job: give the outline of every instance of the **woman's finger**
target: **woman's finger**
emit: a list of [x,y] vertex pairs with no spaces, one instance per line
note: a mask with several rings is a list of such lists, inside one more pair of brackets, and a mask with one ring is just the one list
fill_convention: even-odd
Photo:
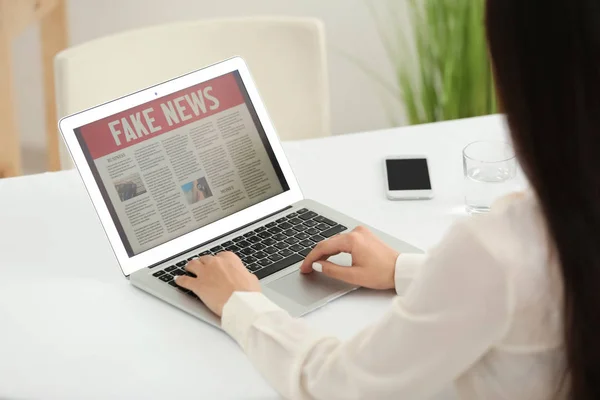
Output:
[[203,262],[198,259],[191,261],[187,263],[185,267],[184,267],[186,271],[190,272],[198,276],[200,270],[203,266]]
[[175,280],[176,284],[186,289],[191,290],[194,285],[195,278],[190,277],[188,276],[182,275],[175,278]]
[[354,285],[359,285],[358,267],[345,267],[326,261],[320,261],[314,262],[311,268],[316,271],[321,272],[325,275],[338,280]]
[[308,273],[312,271],[312,266],[313,262],[320,260],[326,257],[332,256],[344,252],[351,253],[351,245],[352,239],[351,234],[342,234],[321,242],[307,255],[300,269],[302,273]]
[[205,264],[209,262],[210,262],[211,259],[215,257],[212,255],[204,255],[206,256],[202,256],[196,259],[198,261],[201,263]]
[[221,259],[230,260],[240,258],[234,253],[230,251],[224,251],[219,253],[214,257],[216,257]]

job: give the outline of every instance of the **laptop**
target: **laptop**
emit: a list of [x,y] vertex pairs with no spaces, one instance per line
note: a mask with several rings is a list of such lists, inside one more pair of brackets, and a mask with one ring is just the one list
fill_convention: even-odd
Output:
[[[357,288],[317,273],[306,275],[298,273],[301,262],[318,242],[350,230],[362,223],[315,201],[304,198],[246,64],[241,58],[236,57],[64,118],[58,123],[61,133],[92,201],[122,271],[134,286],[216,327],[220,327],[220,322],[193,293],[178,286],[174,281],[175,276],[186,274],[185,265],[195,258],[228,250],[238,255],[248,270],[259,278],[264,294],[293,316],[301,316]],[[385,242],[401,252],[420,252],[415,247],[371,228]],[[351,266],[351,257],[346,253],[331,258],[335,263]]]

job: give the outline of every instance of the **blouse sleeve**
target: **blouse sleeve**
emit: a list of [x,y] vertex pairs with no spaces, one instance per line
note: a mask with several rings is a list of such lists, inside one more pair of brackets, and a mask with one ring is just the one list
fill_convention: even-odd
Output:
[[502,338],[510,323],[509,284],[505,268],[491,255],[465,224],[454,227],[442,243],[425,258],[415,257],[398,258],[397,268],[415,276],[404,297],[396,297],[391,307],[381,320],[345,342],[313,329],[302,319],[294,319],[259,293],[235,293],[224,307],[222,326],[240,345],[270,384],[283,396],[290,399],[414,399],[434,395],[456,379]]
[[396,260],[395,269],[395,289],[398,295],[403,296],[419,270],[427,259],[427,256],[423,254],[400,254]]

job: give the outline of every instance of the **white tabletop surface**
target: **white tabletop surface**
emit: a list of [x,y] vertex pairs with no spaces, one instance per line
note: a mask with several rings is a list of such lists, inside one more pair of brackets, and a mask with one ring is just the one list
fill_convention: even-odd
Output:
[[[223,333],[133,287],[122,275],[78,175],[72,171],[0,180],[0,398],[88,399],[125,398],[163,399],[184,398],[207,399],[277,399],[277,395],[254,369],[234,342]],[[425,249],[435,244],[453,222],[464,215],[462,149],[469,142],[485,139],[501,139],[506,137],[503,118],[494,116],[482,118],[305,141],[285,143],[285,149],[306,197],[317,200]],[[305,317],[316,328],[347,338],[378,318],[390,304],[393,294],[361,290],[344,297]],[[385,199],[382,161],[386,155],[405,155],[422,154],[429,158],[435,196],[431,201],[392,202]]]

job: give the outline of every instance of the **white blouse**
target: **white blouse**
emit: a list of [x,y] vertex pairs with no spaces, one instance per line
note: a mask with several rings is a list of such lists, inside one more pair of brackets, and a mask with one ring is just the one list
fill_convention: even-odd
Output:
[[563,369],[562,320],[562,282],[539,207],[533,195],[529,194],[503,203],[487,216],[467,219],[455,225],[440,244],[426,256],[402,255],[397,259],[395,277],[398,295],[383,318],[347,342],[316,332],[302,319],[294,319],[260,293],[235,293],[223,308],[222,326],[239,344],[270,384],[283,396],[290,399],[421,399],[431,397],[453,382],[458,396],[464,399],[547,400],[556,394]]

